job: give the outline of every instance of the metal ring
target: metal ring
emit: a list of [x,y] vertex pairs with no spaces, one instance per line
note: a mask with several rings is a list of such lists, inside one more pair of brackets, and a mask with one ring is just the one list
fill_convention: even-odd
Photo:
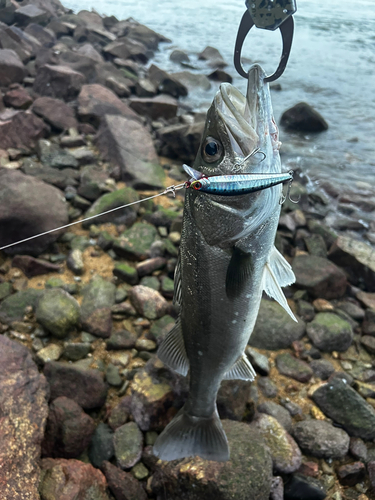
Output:
[[[284,72],[290,53],[293,38],[294,26],[293,16],[289,16],[287,20],[282,23],[279,28],[281,32],[283,44],[283,48],[281,58],[277,70],[271,75],[264,79],[265,82],[272,82],[279,78]],[[254,26],[254,22],[248,10],[246,10],[241,20],[235,44],[234,61],[234,65],[238,73],[243,77],[247,79],[249,74],[244,69],[241,63],[241,54],[244,41],[251,28]]]

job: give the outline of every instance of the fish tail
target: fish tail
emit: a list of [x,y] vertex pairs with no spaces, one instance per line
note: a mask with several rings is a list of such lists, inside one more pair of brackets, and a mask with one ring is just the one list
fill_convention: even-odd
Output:
[[212,416],[208,418],[197,417],[189,415],[183,407],[159,436],[156,441],[153,448],[153,454],[163,460],[169,461],[197,455],[204,459],[218,461],[225,461],[229,460],[229,448],[227,438],[222,426],[216,408]]

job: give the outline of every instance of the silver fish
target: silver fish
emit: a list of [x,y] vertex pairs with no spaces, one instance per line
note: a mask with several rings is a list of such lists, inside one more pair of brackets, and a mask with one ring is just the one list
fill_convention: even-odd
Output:
[[[274,243],[280,212],[281,184],[265,190],[242,196],[221,196],[201,193],[193,189],[186,190],[179,260],[175,272],[175,302],[181,305],[180,316],[160,347],[158,355],[163,362],[181,374],[190,376],[190,392],[185,405],[159,436],[154,446],[154,454],[165,461],[196,455],[209,460],[224,461],[229,460],[229,446],[216,409],[216,397],[221,381],[231,379],[254,380],[255,373],[244,352],[255,323],[263,291],[280,303],[295,321],[281,288],[294,282],[295,278],[290,265],[275,248]],[[191,172],[201,172],[204,176],[240,173],[282,173],[279,152],[278,129],[274,121],[268,83],[264,83],[265,73],[258,64],[250,68],[246,98],[234,87],[226,82],[221,85],[208,112],[203,139]],[[265,158],[250,154],[257,148],[265,154]]]

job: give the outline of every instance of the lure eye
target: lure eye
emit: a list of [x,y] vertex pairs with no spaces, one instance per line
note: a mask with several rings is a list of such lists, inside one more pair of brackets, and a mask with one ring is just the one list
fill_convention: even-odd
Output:
[[212,137],[207,137],[202,146],[202,154],[203,158],[207,163],[211,163],[215,162],[221,157],[222,151],[222,147],[221,143]]
[[192,187],[197,190],[200,190],[202,186],[201,182],[197,181],[197,182],[192,183]]

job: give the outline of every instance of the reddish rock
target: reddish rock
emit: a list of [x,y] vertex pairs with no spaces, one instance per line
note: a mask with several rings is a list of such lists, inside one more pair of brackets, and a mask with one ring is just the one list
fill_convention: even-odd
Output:
[[0,49],[0,85],[4,87],[16,82],[21,82],[26,75],[27,74],[26,69],[22,62],[20,58],[14,50],[6,49]]
[[340,466],[337,471],[337,475],[341,484],[347,486],[354,486],[358,483],[364,479],[366,473],[366,469],[365,465],[361,462],[352,463]]
[[102,465],[102,469],[106,477],[109,488],[116,500],[147,500],[147,496],[140,482],[134,478],[132,474],[124,471],[113,465],[110,462],[106,461]]
[[140,115],[149,117],[153,120],[158,120],[159,118],[170,119],[176,116],[178,107],[178,101],[171,96],[162,94],[155,97],[134,97],[129,100],[129,106],[136,112]]
[[32,107],[32,111],[45,120],[50,125],[59,130],[63,130],[71,128],[77,128],[78,125],[73,108],[64,103],[62,100],[49,97],[40,97],[35,100]]
[[16,111],[8,118],[4,117],[4,121],[0,121],[0,148],[4,149],[13,148],[17,149],[34,148],[38,140],[47,136],[49,132],[49,127],[39,118],[29,111]]
[[44,260],[35,258],[27,255],[16,255],[12,261],[12,266],[22,270],[25,275],[29,278],[40,275],[47,274],[53,272],[60,272],[60,266]]
[[319,473],[319,464],[311,461],[312,462],[303,462],[297,472],[306,476],[313,477],[318,477]]
[[58,397],[51,403],[44,440],[42,446],[43,455],[51,457],[76,458],[86,449],[90,442],[96,426],[94,420],[82,410],[82,408],[74,401],[65,397]]
[[44,374],[50,384],[51,392],[51,401],[62,396],[72,399],[82,407],[87,410],[103,406],[107,395],[107,387],[103,380],[103,376],[98,370],[78,368],[72,364],[63,362],[50,362],[45,364],[44,370]]
[[40,487],[40,493],[43,500],[105,500],[109,500],[108,496],[106,492],[107,484],[106,480],[102,472],[91,465],[73,459],[69,460],[61,458],[58,459],[46,458],[41,461],[41,467],[44,473]]
[[132,288],[129,292],[129,297],[132,304],[135,308],[139,314],[149,319],[156,319],[161,317],[165,315],[168,305],[167,301],[164,298],[159,292],[148,287],[141,285],[137,285]]
[[109,338],[111,333],[112,327],[112,316],[111,309],[108,307],[97,309],[90,314],[86,316],[81,318],[82,327],[87,331],[92,334],[98,337],[105,338]]
[[29,500],[39,500],[38,486],[39,482],[39,463],[41,444],[43,437],[45,424],[48,413],[48,385],[43,375],[40,374],[27,348],[16,342],[12,341],[0,334],[0,478],[0,499],[5,500],[14,500],[23,498]]
[[162,93],[168,94],[176,98],[186,96],[188,93],[186,86],[184,85],[174,77],[158,67],[152,63],[148,71],[148,78],[157,89]]
[[4,96],[3,100],[6,106],[9,106],[18,109],[27,109],[31,105],[33,101],[31,97],[27,91],[23,87],[19,87],[8,91]]
[[47,64],[39,68],[34,83],[33,88],[34,92],[40,95],[45,96],[64,99],[68,101],[74,99],[79,93],[85,81],[85,77],[82,74],[67,67],[58,65],[54,66]]
[[371,461],[367,463],[367,465],[369,477],[372,493],[375,494],[375,461]]
[[155,271],[164,268],[167,262],[167,260],[163,257],[156,257],[154,258],[148,259],[144,261],[137,264],[136,267],[138,274],[139,277],[150,275]]
[[91,84],[89,85],[84,85],[78,97],[78,114],[83,121],[91,123],[95,126],[99,125],[104,115],[119,115],[137,120],[139,121],[139,117],[134,111],[130,109],[128,105],[123,102],[109,89],[99,84]]

